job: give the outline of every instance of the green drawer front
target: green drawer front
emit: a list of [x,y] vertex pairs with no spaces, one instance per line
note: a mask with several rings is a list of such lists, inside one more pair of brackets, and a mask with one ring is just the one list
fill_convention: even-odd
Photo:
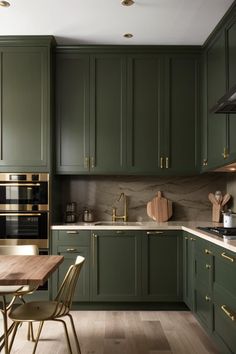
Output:
[[228,251],[223,249],[219,249],[216,255],[214,268],[215,268],[214,280],[214,284],[216,284],[223,288],[228,292],[232,294],[232,296],[236,297],[236,255]]
[[[218,304],[214,304],[214,320],[215,318],[214,327],[214,331],[215,333],[221,340],[229,350],[230,353],[236,353],[236,322],[231,319],[225,313],[222,309]],[[226,306],[226,311],[230,310]]]
[[204,286],[205,290],[209,292],[211,288],[212,272],[212,262],[211,258],[202,257],[198,255],[196,255],[195,270],[195,277],[196,285],[199,286]]
[[213,252],[212,248],[209,242],[204,241],[200,239],[197,239],[195,246],[195,249],[198,255],[204,259],[205,259],[205,263],[210,262],[211,257],[212,259]]
[[58,242],[66,244],[71,244],[81,246],[89,246],[90,242],[90,235],[91,235],[90,231],[84,230],[64,230],[58,232]]
[[212,298],[210,293],[203,287],[198,287],[195,291],[194,297],[195,303],[195,310],[196,314],[204,326],[210,330],[211,332],[212,328]]

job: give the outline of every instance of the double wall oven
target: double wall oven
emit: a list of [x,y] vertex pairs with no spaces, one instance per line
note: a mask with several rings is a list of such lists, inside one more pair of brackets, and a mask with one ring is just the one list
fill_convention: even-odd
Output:
[[49,175],[45,173],[0,173],[0,244],[35,244],[41,249],[48,249],[49,222]]

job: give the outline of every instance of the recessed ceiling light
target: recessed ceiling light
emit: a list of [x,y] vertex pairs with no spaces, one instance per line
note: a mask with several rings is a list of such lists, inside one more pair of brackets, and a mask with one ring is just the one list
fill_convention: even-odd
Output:
[[133,36],[133,34],[129,33],[125,33],[123,36],[128,39],[132,38]]
[[9,7],[10,5],[10,3],[6,1],[0,1],[0,6],[3,7]]
[[122,0],[121,3],[123,6],[130,6],[134,4],[134,1],[132,0]]

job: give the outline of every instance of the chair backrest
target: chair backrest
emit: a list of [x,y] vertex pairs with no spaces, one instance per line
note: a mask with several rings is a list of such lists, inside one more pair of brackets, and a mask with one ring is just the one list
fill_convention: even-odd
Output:
[[38,255],[39,253],[38,247],[35,245],[3,245],[1,246],[0,247],[0,255]]
[[74,293],[78,278],[80,274],[81,269],[85,260],[85,258],[81,256],[77,256],[75,263],[75,264],[70,266],[59,289],[58,293],[55,299],[55,301],[56,301],[60,304],[58,309],[55,311],[58,312],[63,311],[63,306],[60,305],[65,305],[66,307],[70,309],[72,302]]

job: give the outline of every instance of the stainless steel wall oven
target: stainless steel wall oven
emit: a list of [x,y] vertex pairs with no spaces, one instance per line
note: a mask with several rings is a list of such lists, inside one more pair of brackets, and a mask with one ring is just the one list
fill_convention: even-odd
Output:
[[45,173],[0,173],[0,244],[35,244],[40,248],[48,248],[49,223],[49,175]]

